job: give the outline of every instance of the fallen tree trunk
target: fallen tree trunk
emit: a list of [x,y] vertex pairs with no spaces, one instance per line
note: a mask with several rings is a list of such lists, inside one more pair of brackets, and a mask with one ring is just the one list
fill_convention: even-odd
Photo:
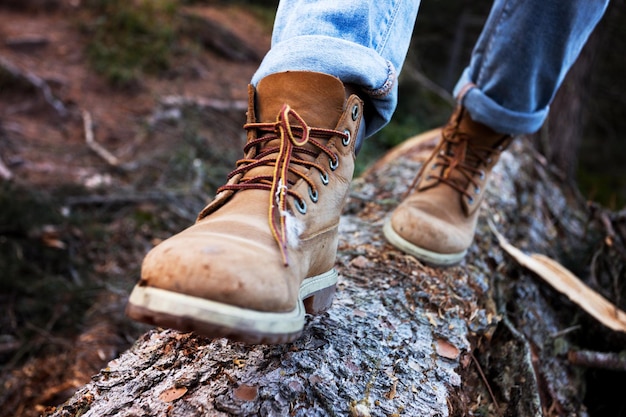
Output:
[[112,362],[63,405],[48,413],[53,416],[229,416],[252,415],[275,416],[349,416],[584,415],[582,376],[568,362],[566,349],[556,343],[584,327],[571,319],[576,308],[518,266],[502,252],[484,220],[488,216],[511,242],[526,249],[560,258],[579,249],[587,220],[578,209],[571,209],[558,186],[534,157],[526,141],[518,141],[510,152],[504,154],[491,183],[474,245],[462,265],[445,269],[431,268],[387,245],[380,230],[385,217],[400,200],[427,153],[432,149],[437,132],[430,132],[413,139],[388,154],[356,181],[342,223],[337,267],[341,275],[336,298],[329,312],[308,319],[302,338],[291,344],[248,346],[221,339],[213,341],[177,331],[157,329],[146,333],[133,347]]

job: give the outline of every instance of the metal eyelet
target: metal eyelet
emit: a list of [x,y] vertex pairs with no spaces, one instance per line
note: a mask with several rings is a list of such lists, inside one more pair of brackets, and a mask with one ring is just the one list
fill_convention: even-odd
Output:
[[437,169],[438,164],[436,163],[435,163],[431,166],[431,170],[433,170]]
[[351,140],[351,135],[350,131],[346,129],[344,132],[346,135],[346,137],[342,138],[342,143],[344,146],[348,146]]
[[355,121],[357,120],[359,112],[359,106],[355,104],[352,109],[351,116],[352,116],[352,120]]
[[339,159],[337,155],[335,153],[335,160],[332,159],[334,158],[329,158],[329,166],[332,171],[334,171],[338,168],[339,164]]
[[479,176],[481,180],[484,180],[485,178],[485,174],[484,170],[480,170],[479,172]]
[[308,192],[309,190],[309,196],[312,202],[316,203],[318,201],[319,195],[318,191],[317,190],[312,188],[313,187],[309,187]]
[[474,198],[470,196],[468,198],[467,196],[468,204],[472,205],[474,202]]
[[295,199],[295,205],[297,210],[302,214],[306,214],[307,210],[307,206],[305,201],[300,199]]
[[320,177],[323,184],[324,185],[328,185],[329,181],[329,178],[328,173],[324,172],[322,172],[321,174],[320,172]]
[[481,190],[479,186],[476,186],[475,189],[475,194],[480,194]]

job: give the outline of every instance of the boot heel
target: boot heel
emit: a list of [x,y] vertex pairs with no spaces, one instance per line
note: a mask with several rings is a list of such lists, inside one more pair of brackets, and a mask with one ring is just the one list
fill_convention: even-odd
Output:
[[311,294],[305,299],[303,301],[305,308],[306,312],[313,315],[321,313],[329,309],[332,303],[336,289],[336,285],[332,285],[332,286],[325,288]]

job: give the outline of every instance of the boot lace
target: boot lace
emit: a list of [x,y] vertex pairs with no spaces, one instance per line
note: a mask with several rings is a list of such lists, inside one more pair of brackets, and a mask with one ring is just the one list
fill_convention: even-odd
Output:
[[[248,131],[253,130],[257,131],[257,137],[248,141],[244,148],[244,154],[248,155],[252,151],[252,156],[241,159],[236,162],[236,168],[228,175],[228,179],[240,174],[245,174],[237,183],[227,184],[218,189],[217,193],[226,190],[236,191],[253,189],[269,191],[269,205],[268,220],[272,234],[280,249],[284,265],[288,266],[288,241],[287,218],[289,214],[287,206],[287,197],[291,196],[300,207],[306,207],[303,197],[291,188],[300,178],[308,184],[310,196],[315,196],[313,201],[317,201],[318,191],[315,184],[306,174],[312,167],[319,171],[326,185],[329,173],[323,166],[314,162],[321,151],[328,156],[330,169],[335,170],[339,162],[338,156],[324,144],[333,136],[347,137],[347,133],[326,129],[310,127],[297,112],[285,104],[280,111],[275,122],[267,123],[248,123],[243,126]],[[271,175],[258,175],[245,177],[246,173],[255,167],[269,166],[273,168]]]
[[436,162],[431,166],[433,171],[437,169],[436,173],[425,173],[424,171],[429,164],[430,160],[425,163],[409,188],[409,192],[415,187],[422,176],[426,174],[426,179],[434,179],[451,187],[468,198],[470,204],[474,203],[474,196],[468,190],[468,185],[472,183],[475,194],[481,193],[478,179],[483,180],[486,172],[480,167],[490,164],[494,155],[502,151],[503,147],[499,145],[494,147],[476,144],[469,145],[470,136],[452,129],[443,129],[442,134],[442,140],[439,146],[439,150],[432,155]]

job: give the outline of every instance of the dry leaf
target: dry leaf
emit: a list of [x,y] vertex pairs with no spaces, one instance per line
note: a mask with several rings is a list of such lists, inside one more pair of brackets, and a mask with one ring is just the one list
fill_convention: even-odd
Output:
[[188,389],[185,387],[172,387],[165,390],[159,395],[159,399],[164,402],[172,402],[180,398],[187,393]]
[[447,341],[442,339],[436,339],[436,351],[438,355],[448,359],[455,360],[459,357],[460,351],[458,348]]
[[367,257],[361,255],[351,260],[350,265],[356,268],[363,269],[368,268],[371,264]]
[[234,394],[235,398],[246,401],[252,401],[256,399],[258,394],[258,387],[244,384],[241,385],[234,389]]
[[579,306],[603,324],[613,330],[626,332],[626,313],[619,309],[598,293],[591,289],[572,273],[557,262],[543,255],[537,254],[527,255],[507,241],[505,237],[497,231],[494,224],[490,221],[489,226],[498,239],[500,246],[521,265],[534,272],[555,289],[565,295],[573,302]]

